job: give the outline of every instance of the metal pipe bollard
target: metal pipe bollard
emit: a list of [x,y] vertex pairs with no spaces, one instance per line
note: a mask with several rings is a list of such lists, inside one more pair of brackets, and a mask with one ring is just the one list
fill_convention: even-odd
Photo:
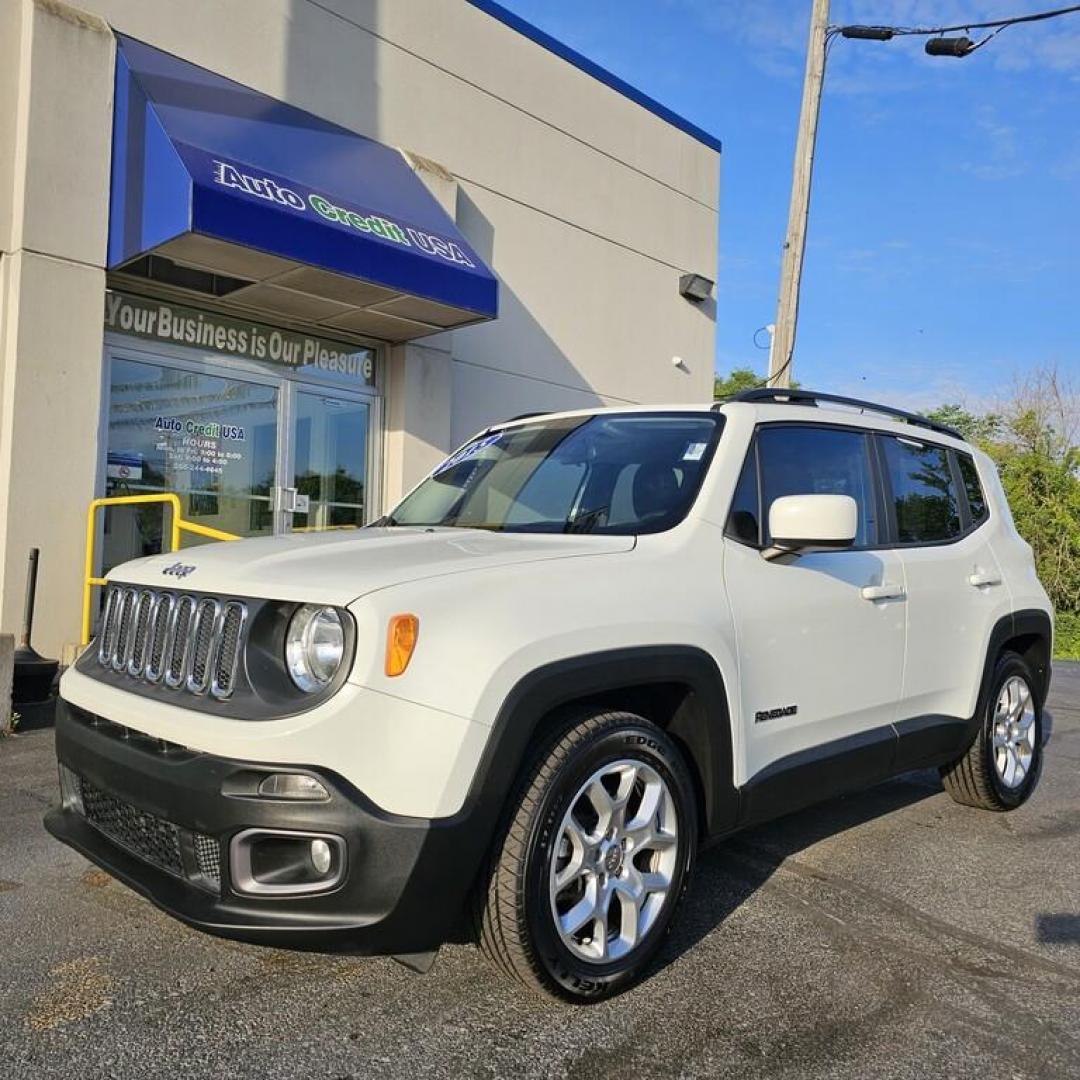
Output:
[[28,704],[48,701],[52,692],[52,685],[59,667],[59,661],[42,657],[32,648],[31,639],[36,595],[39,549],[35,547],[30,550],[27,584],[22,631],[19,645],[14,654],[14,673],[12,699],[15,704]]

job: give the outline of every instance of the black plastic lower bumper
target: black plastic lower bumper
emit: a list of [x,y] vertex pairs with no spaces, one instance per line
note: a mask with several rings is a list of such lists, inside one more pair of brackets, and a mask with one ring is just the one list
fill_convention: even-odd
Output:
[[[472,854],[478,840],[466,816],[433,821],[387,815],[335,773],[301,763],[290,765],[317,776],[330,794],[329,801],[303,803],[224,793],[222,789],[254,792],[259,775],[274,772],[274,767],[222,758],[167,744],[102,720],[61,701],[57,709],[56,742],[59,762],[99,790],[190,835],[198,833],[220,842],[220,894],[160,867],[114,841],[71,805],[49,810],[45,827],[55,836],[177,918],[203,931],[248,942],[315,951],[367,954],[421,953],[435,948],[452,934],[460,920],[471,883]],[[229,843],[234,835],[252,827],[334,835],[344,840],[348,868],[340,885],[316,895],[259,897],[237,893],[230,878]]]

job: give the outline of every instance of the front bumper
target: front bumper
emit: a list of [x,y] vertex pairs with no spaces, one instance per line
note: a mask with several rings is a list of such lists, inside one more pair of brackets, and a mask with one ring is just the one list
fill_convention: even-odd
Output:
[[[460,920],[481,852],[467,814],[433,820],[387,815],[336,773],[301,762],[272,764],[244,762],[192,751],[107,722],[61,700],[57,708],[56,743],[59,762],[104,796],[132,807],[135,827],[174,825],[182,853],[182,869],[167,870],[113,839],[70,804],[49,810],[44,823],[52,834],[183,922],[211,934],[254,943],[313,951],[376,954],[429,952],[451,936]],[[258,897],[237,893],[230,875],[229,842],[237,834],[253,827],[342,837],[348,866],[342,881],[331,890],[314,895]],[[223,783],[231,789],[252,785],[235,782],[282,768],[299,768],[320,778],[331,799],[315,804],[222,793]],[[214,839],[220,849],[219,882],[189,871],[197,866],[192,857],[195,837]]]

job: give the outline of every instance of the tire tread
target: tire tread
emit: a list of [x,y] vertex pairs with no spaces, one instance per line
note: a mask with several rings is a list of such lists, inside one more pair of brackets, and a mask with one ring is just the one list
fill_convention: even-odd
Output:
[[[982,716],[978,733],[970,746],[963,755],[940,769],[943,786],[952,799],[959,804],[992,811],[1006,811],[1014,808],[1002,799],[991,780],[991,772],[995,767],[989,755],[985,737],[988,711],[994,704],[994,691],[999,681],[999,672],[1003,665],[1016,660],[1027,666],[1022,657],[1012,651],[1006,651],[998,658],[991,683],[991,694],[982,707]],[[1033,685],[1028,673],[1029,685]]]
[[587,743],[629,720],[637,725],[651,726],[639,716],[619,711],[582,710],[567,714],[564,722],[549,739],[538,747],[526,769],[516,797],[509,803],[514,809],[494,843],[488,866],[474,895],[473,920],[481,952],[500,973],[536,992],[560,994],[560,989],[541,964],[531,944],[525,917],[524,899],[527,851],[531,826],[545,792],[569,757]]

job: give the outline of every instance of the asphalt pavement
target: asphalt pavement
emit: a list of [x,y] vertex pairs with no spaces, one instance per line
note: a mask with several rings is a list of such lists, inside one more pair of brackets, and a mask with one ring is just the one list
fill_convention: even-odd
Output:
[[695,884],[654,975],[620,999],[583,1009],[549,1003],[497,978],[469,945],[446,947],[429,976],[415,976],[387,959],[332,959],[232,944],[187,930],[47,836],[39,819],[56,792],[50,731],[0,740],[0,1077],[240,1078],[610,1077],[961,1078],[1080,1078],[1080,665],[1058,664],[1051,701],[1054,723],[1041,785],[1029,803],[1012,814],[990,814],[952,804],[934,773],[917,773],[745,833],[702,857]]

